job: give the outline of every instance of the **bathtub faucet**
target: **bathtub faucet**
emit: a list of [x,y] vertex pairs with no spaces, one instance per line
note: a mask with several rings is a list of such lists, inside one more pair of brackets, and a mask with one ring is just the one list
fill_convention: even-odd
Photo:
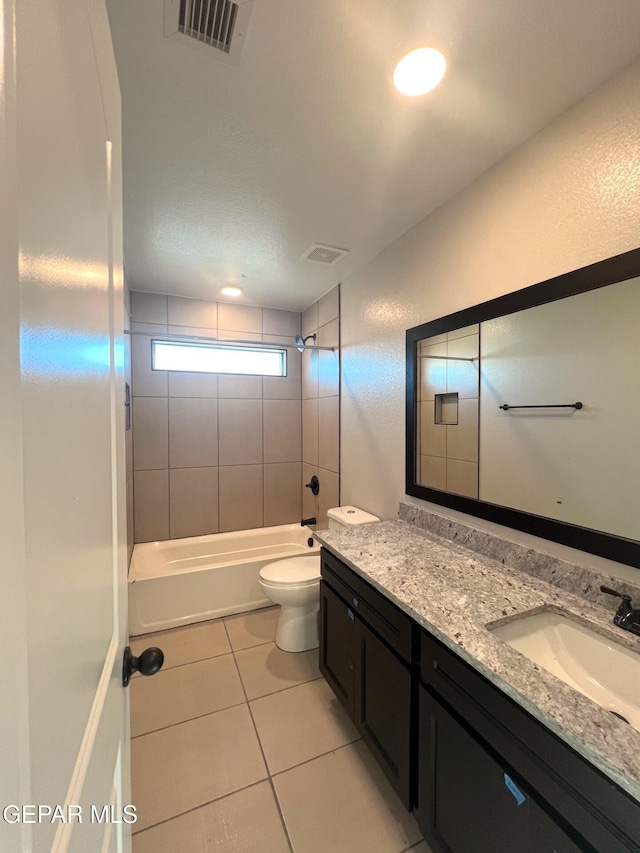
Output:
[[301,526],[304,526],[313,525],[317,524],[317,521],[315,517],[310,518],[306,519],[301,519]]

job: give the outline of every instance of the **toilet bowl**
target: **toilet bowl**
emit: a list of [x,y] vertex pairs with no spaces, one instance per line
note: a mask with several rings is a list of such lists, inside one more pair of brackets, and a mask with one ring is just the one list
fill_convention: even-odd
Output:
[[267,565],[260,570],[259,583],[266,597],[282,606],[276,633],[276,645],[284,651],[299,652],[318,647],[317,615],[319,598],[320,570],[320,556],[316,554],[312,556],[298,557],[280,560]]
[[[276,645],[282,650],[290,652],[299,652],[317,648],[319,644],[317,615],[319,607],[319,594],[321,561],[319,555],[280,559],[261,568],[259,575],[259,582],[265,596],[273,602],[282,605],[275,639]],[[327,514],[330,529],[355,526],[380,521],[377,517],[356,508],[349,506],[330,509]]]

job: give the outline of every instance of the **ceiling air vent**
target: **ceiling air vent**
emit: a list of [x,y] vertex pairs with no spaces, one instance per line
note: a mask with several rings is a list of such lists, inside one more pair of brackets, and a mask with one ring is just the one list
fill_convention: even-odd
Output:
[[332,265],[336,263],[348,254],[350,250],[317,243],[305,252],[302,258],[307,260],[326,265]]
[[201,50],[205,49],[219,58],[231,64],[238,65],[253,3],[253,0],[234,2],[230,0],[165,0],[165,36],[188,43]]

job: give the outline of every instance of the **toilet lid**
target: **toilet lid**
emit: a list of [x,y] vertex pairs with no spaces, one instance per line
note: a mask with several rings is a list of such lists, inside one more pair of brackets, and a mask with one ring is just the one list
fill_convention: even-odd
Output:
[[272,562],[263,567],[260,571],[260,576],[263,580],[284,583],[293,583],[310,582],[320,578],[320,558],[318,554],[313,556],[295,557]]

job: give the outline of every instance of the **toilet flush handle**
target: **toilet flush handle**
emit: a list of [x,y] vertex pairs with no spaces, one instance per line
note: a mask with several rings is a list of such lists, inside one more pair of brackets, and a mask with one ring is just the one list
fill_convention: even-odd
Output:
[[123,687],[127,687],[133,674],[139,671],[142,675],[149,676],[154,675],[162,668],[164,661],[164,654],[161,649],[154,647],[148,648],[137,657],[133,655],[131,647],[127,646],[124,652],[122,677]]

